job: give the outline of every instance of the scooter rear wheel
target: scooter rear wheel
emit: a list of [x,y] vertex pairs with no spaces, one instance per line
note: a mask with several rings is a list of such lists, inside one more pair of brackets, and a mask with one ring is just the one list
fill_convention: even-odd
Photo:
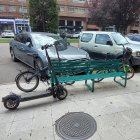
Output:
[[6,96],[3,104],[5,105],[3,106],[9,110],[14,110],[19,106],[20,100],[19,102],[19,97],[15,95],[10,95]]

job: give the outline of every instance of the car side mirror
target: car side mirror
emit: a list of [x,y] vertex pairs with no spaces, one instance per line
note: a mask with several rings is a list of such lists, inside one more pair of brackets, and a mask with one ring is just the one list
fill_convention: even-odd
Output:
[[113,45],[112,41],[107,41],[106,44],[107,45],[113,46]]
[[30,47],[31,46],[31,42],[26,42],[26,46]]

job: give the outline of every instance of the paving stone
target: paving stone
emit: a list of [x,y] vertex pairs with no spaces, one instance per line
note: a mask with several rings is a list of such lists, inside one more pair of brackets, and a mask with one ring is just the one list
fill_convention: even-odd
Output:
[[40,129],[32,130],[31,136],[31,140],[56,140],[54,139],[53,128],[52,127],[49,127]]
[[32,121],[34,120],[30,119],[25,119],[27,120],[22,120],[13,122],[11,128],[9,132],[9,134],[17,133],[21,131],[28,132],[30,132],[32,128]]
[[9,131],[11,127],[12,123],[1,123],[0,126],[0,139],[3,140],[7,138]]
[[101,140],[125,140],[123,136],[119,133],[118,132],[117,130],[112,128],[113,129],[99,130],[98,128],[99,137],[100,135]]
[[22,131],[20,131],[16,133],[9,134],[6,140],[30,140],[30,133]]
[[117,127],[116,127],[118,132],[126,139],[135,139],[140,137],[140,130],[139,125],[134,124],[132,123],[131,125],[131,123],[128,125],[120,125]]

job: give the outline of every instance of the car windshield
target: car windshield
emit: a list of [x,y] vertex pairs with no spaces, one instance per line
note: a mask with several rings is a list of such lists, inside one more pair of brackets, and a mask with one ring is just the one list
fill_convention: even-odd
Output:
[[126,37],[124,37],[119,33],[113,33],[111,34],[113,38],[117,45],[121,45],[124,44],[122,45],[128,44],[127,40],[124,38]]
[[37,48],[41,48],[43,45],[49,44],[48,45],[54,44],[55,41],[59,42],[57,43],[57,47],[58,51],[61,51],[67,49],[67,45],[66,42],[62,41],[64,40],[59,40],[59,38],[56,38],[50,37],[46,35],[37,34],[33,34],[31,35],[34,41]]

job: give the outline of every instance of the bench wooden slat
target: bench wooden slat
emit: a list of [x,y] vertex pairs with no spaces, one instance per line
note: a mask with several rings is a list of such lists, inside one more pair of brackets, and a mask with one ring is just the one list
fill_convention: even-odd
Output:
[[96,74],[92,74],[80,75],[70,76],[66,76],[58,77],[58,81],[61,83],[65,82],[78,81],[87,80],[94,79],[103,78],[116,77],[121,76],[125,76],[125,73],[121,72],[113,72],[115,73],[110,73]]

